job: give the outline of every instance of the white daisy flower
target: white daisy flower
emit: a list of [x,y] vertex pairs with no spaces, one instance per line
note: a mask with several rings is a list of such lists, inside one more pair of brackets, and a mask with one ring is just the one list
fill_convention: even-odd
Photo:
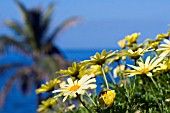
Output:
[[96,80],[94,77],[93,79],[94,75],[84,75],[80,80],[76,80],[74,81],[70,78],[67,79],[68,84],[66,84],[61,88],[57,90],[55,90],[51,93],[54,93],[61,92],[63,96],[65,96],[63,100],[63,103],[67,98],[68,96],[72,97],[76,97],[76,94],[84,94],[85,90],[90,89],[94,89],[98,86],[95,84]]
[[152,73],[150,71],[154,69],[163,59],[162,57],[157,59],[156,58],[156,57],[151,60],[150,56],[149,55],[146,59],[145,64],[143,61],[139,62],[136,63],[140,66],[127,65],[133,68],[135,70],[130,70],[129,74],[128,72],[129,76],[133,76],[139,74],[146,74],[148,76],[152,76]]
[[170,52],[170,40],[164,39],[164,42],[167,44],[161,44],[159,49],[155,50],[158,51],[163,51],[160,55],[160,57],[164,57],[168,55]]

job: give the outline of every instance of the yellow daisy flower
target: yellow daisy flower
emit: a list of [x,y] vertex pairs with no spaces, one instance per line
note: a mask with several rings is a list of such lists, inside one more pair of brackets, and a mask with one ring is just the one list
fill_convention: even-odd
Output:
[[100,105],[105,106],[111,106],[113,104],[116,94],[114,90],[106,89],[105,89],[101,91],[99,95],[99,101]]
[[65,96],[63,100],[63,103],[67,98],[68,96],[72,97],[76,97],[76,94],[84,94],[85,90],[90,89],[94,89],[98,86],[95,84],[96,80],[94,77],[93,79],[94,75],[84,75],[80,80],[76,80],[74,81],[70,78],[67,79],[68,84],[67,84],[61,88],[57,90],[55,90],[51,93],[54,93],[61,92],[63,96]]
[[118,45],[123,49],[125,48],[126,44],[126,40],[125,39],[121,39],[123,40],[118,41]]
[[129,47],[132,43],[136,43],[137,38],[140,36],[140,33],[134,33],[130,35],[127,35],[125,38],[125,39],[128,43],[127,44]]
[[[88,73],[89,74],[94,74],[95,76],[100,75],[104,75],[102,73],[102,69],[101,65],[91,65],[89,70]],[[109,66],[105,66],[104,68],[104,72],[107,73],[110,71]]]
[[60,74],[62,74],[63,75],[75,77],[76,79],[80,78],[86,74],[86,70],[85,66],[80,63],[73,62],[71,67],[67,67],[69,68],[66,70],[61,70],[55,73]]
[[90,60],[86,60],[82,62],[83,64],[96,65],[102,65],[106,63],[109,63],[110,62],[110,58],[114,56],[117,51],[113,52],[112,50],[108,52],[105,51],[107,50],[103,50],[101,54],[98,53],[98,52],[93,56],[89,57],[92,58]]
[[164,61],[157,66],[155,70],[153,70],[154,72],[158,71],[162,71],[160,70],[165,71],[166,71],[170,69],[170,59],[164,59]]
[[131,50],[132,49],[126,50],[119,51],[121,52],[117,54],[119,55],[117,56],[127,56],[131,58],[132,59],[137,59],[141,57],[139,56],[145,55],[143,54],[149,51],[148,49],[150,48],[141,49],[143,48],[139,48],[135,51]]
[[48,110],[52,109],[52,106],[53,108],[56,104],[56,99],[52,98],[50,98],[46,100],[41,102],[41,106],[40,104],[37,110],[37,112],[47,113]]
[[60,80],[56,79],[52,80],[49,81],[51,82],[46,82],[46,84],[42,84],[41,87],[36,90],[36,94],[40,94],[40,93],[52,91],[57,84],[60,83]]
[[163,57],[167,56],[170,52],[170,40],[164,39],[164,42],[167,44],[162,44],[161,43],[160,48],[159,48],[155,51],[164,51],[158,56]]
[[128,71],[128,75],[131,76],[137,75],[137,74],[141,75],[142,74],[146,74],[148,76],[152,76],[152,73],[150,71],[154,69],[163,59],[164,58],[160,58],[156,59],[156,57],[151,60],[150,56],[149,55],[146,59],[145,63],[144,64],[143,59],[141,62],[137,62],[137,64],[140,66],[127,65],[133,68],[135,69],[133,70]]
[[145,45],[147,46],[145,47],[150,47],[154,49],[157,49],[160,43],[160,41],[155,40],[157,41],[148,39]]
[[167,39],[168,39],[170,34],[169,35],[170,32],[168,30],[168,33],[164,34],[166,33],[158,34],[156,37],[156,39],[160,41],[161,41],[166,38]]

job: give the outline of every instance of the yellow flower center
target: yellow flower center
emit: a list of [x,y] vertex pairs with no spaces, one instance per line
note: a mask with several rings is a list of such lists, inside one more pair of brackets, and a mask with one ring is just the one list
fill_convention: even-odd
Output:
[[69,91],[76,91],[81,87],[79,85],[75,85],[71,87],[70,86]]
[[142,70],[141,68],[141,73],[144,74],[148,73],[149,72],[149,68],[143,68]]

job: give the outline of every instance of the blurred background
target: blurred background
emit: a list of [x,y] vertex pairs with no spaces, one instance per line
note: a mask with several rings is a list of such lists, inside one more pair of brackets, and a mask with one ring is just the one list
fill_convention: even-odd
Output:
[[135,32],[141,32],[141,36],[139,38],[139,42],[141,42],[148,38],[154,39],[158,33],[165,33],[168,31],[170,22],[170,0],[159,1],[151,0],[129,0],[131,1],[123,0],[121,1],[111,0],[104,1],[102,0],[31,0],[3,0],[0,4],[0,107],[1,105],[0,113],[36,113],[37,106],[44,95],[36,95],[34,90],[47,80],[54,78],[57,70],[66,68],[70,65],[72,61],[79,61],[84,60],[95,54],[95,52],[100,52],[104,49],[108,50],[112,49],[113,50],[119,49],[117,42],[122,39],[127,35],[129,35]]

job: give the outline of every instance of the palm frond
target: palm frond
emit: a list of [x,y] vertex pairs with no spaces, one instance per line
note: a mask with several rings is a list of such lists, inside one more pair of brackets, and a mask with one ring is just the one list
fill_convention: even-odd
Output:
[[12,68],[21,67],[19,66],[24,66],[26,64],[20,63],[7,63],[9,64],[0,65],[0,73],[3,72],[4,72]]
[[72,26],[81,22],[82,22],[82,19],[79,17],[73,17],[69,19],[68,19],[65,21],[59,26],[55,28],[53,32],[49,37],[47,42],[50,43],[51,43],[52,40],[61,32],[67,28],[68,28]]
[[47,28],[48,29],[51,18],[52,13],[54,9],[55,5],[52,3],[47,10],[42,18],[42,25],[41,25],[43,33],[46,33]]
[[24,32],[23,33],[23,29],[18,23],[11,20],[7,20],[9,21],[5,21],[5,23],[7,26],[8,27],[13,31],[15,32],[13,33],[17,33],[15,34],[22,36]]
[[20,9],[25,20],[26,19],[28,18],[28,12],[26,8],[22,3],[17,0],[15,0],[16,3]]
[[0,108],[4,107],[3,106],[8,93],[12,87],[12,86],[14,83],[21,75],[30,73],[32,70],[32,68],[28,67],[24,67],[22,68],[17,71],[16,72],[13,76],[9,78],[9,79],[4,86],[0,94]]
[[23,52],[26,51],[26,45],[12,37],[4,35],[5,36],[0,36],[0,43],[1,47],[0,45],[0,51],[1,53],[5,51],[7,48],[8,47],[12,46],[17,48],[18,49],[22,50]]
[[29,39],[27,38],[34,37],[34,33],[32,29],[32,26],[30,20],[31,20],[30,15],[30,13],[26,8],[20,1],[16,0],[16,3],[20,9],[21,13],[22,12],[24,23],[24,28],[22,28],[26,31],[23,31],[27,33],[24,35],[27,35],[23,37],[27,39]]

